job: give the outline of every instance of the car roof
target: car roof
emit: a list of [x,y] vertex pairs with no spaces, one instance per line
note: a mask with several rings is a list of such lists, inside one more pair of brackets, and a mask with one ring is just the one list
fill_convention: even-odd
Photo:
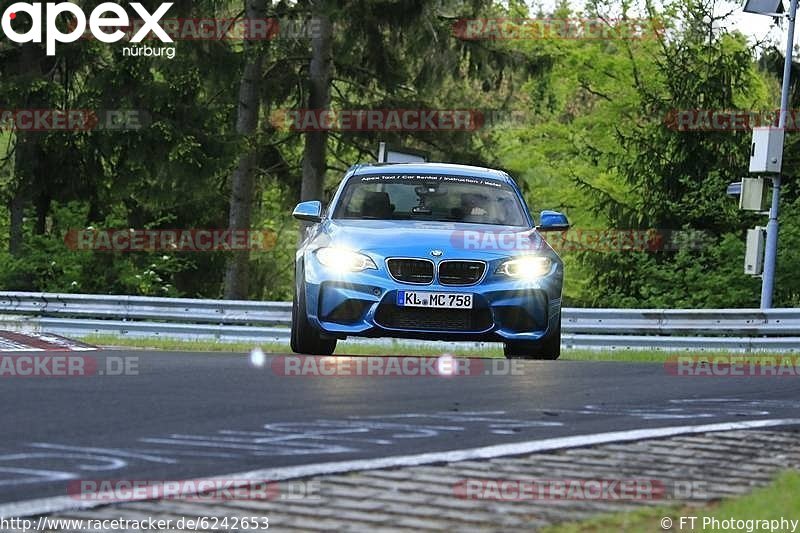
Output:
[[500,170],[468,165],[445,163],[377,163],[375,164],[361,164],[351,167],[349,175],[364,175],[388,173],[407,174],[425,173],[475,177],[494,179],[508,183],[513,183],[512,178],[506,173]]

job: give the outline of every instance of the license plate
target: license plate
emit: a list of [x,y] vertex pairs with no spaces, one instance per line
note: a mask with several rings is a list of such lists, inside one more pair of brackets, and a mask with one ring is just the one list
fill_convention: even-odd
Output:
[[473,305],[473,294],[455,293],[421,292],[416,291],[397,291],[397,305],[411,307],[445,308],[466,309],[471,309]]

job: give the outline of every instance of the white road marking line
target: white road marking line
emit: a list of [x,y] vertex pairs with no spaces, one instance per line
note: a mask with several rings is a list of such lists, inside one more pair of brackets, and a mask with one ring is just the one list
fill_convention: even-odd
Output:
[[257,444],[252,445],[216,442],[197,440],[188,440],[172,438],[141,438],[140,442],[151,444],[183,446],[191,446],[225,450],[227,449],[249,451],[254,455],[272,455],[276,456],[320,454],[325,453],[346,453],[357,452],[359,449],[336,445],[319,444],[313,443],[293,442],[279,446],[275,445]]
[[[487,446],[475,448],[390,457],[332,462],[283,467],[235,473],[202,479],[214,483],[237,481],[277,481],[321,475],[337,474],[356,471],[415,466],[427,464],[486,459],[508,456],[524,455],[541,452],[611,443],[670,437],[679,435],[764,428],[781,426],[800,425],[800,418],[786,418],[709,424],[701,425],[638,429],[554,438]],[[87,509],[107,504],[106,502],[82,501],[66,496],[58,496],[0,505],[0,517],[21,517],[48,514],[77,509]],[[246,483],[234,483],[239,487]]]
[[114,456],[139,459],[151,462],[171,464],[176,464],[178,461],[174,459],[157,456],[151,454],[139,453],[113,448],[73,446],[49,443],[31,443],[30,446],[40,448],[58,450],[81,452],[107,460],[115,460]]
[[15,486],[27,483],[35,483],[45,481],[49,483],[73,479],[75,475],[71,473],[58,471],[23,468],[13,468],[0,466],[0,473],[8,473],[20,475],[26,475],[30,477],[24,478],[0,479],[0,487],[5,486]]

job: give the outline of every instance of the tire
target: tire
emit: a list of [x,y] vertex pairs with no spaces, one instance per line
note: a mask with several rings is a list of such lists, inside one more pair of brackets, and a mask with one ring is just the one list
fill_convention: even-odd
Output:
[[293,301],[290,345],[293,352],[308,355],[331,355],[336,347],[337,339],[327,339],[322,337],[321,332],[310,323],[307,317],[304,284],[304,276],[302,266],[297,272],[297,277]]
[[560,315],[557,328],[539,341],[529,341],[507,342],[504,346],[504,354],[507,359],[553,360],[558,359],[560,355],[561,335]]

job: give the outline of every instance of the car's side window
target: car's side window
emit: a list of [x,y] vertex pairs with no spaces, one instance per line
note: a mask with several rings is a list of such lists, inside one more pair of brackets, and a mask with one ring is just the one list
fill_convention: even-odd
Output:
[[376,187],[372,186],[359,186],[361,187],[349,188],[350,196],[344,199],[346,208],[345,216],[360,216],[362,212],[364,200],[368,191],[369,193]]

